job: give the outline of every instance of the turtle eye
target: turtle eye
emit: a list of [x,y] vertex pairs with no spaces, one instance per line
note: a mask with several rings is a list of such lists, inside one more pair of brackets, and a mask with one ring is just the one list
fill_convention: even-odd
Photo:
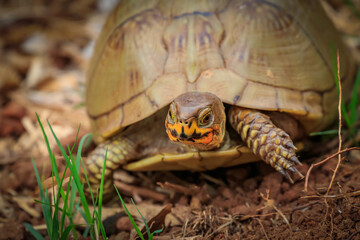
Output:
[[198,120],[199,124],[199,126],[204,126],[208,125],[212,122],[214,118],[213,113],[211,109],[212,108],[206,108],[200,112]]

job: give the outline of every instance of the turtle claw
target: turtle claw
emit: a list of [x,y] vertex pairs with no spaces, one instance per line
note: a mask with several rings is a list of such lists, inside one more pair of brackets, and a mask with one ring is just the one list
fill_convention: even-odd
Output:
[[301,167],[302,165],[302,164],[295,155],[293,156],[291,156],[290,159],[292,161],[295,163],[300,165]]
[[280,168],[278,171],[292,184],[294,184],[294,181],[286,170],[285,172],[284,169]]
[[300,173],[302,172],[299,172],[297,168],[293,166],[292,166],[288,168],[289,170],[296,174],[302,179],[305,177]]
[[[293,164],[298,162],[300,163],[298,159],[294,156],[293,156],[289,159],[288,159],[280,157],[282,159],[277,161],[272,165],[278,172],[279,172],[292,184],[294,184],[295,181],[293,180],[291,176],[295,177],[297,181],[298,180],[305,178],[304,177],[300,172]],[[293,159],[294,157],[296,160],[295,162]],[[290,172],[292,173],[290,177]]]
[[287,146],[285,147],[291,148],[295,150],[297,149],[295,145],[291,142],[287,142],[285,145]]

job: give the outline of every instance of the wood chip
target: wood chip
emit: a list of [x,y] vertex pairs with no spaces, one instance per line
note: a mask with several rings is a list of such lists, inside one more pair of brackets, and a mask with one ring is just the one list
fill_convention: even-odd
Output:
[[157,184],[161,187],[165,189],[173,190],[174,191],[179,193],[183,193],[185,195],[193,195],[197,194],[200,189],[198,186],[192,185],[188,187],[186,187],[176,184],[167,182],[163,183],[159,182]]
[[[147,224],[149,227],[151,233],[157,230],[164,228],[165,224],[165,217],[170,213],[172,208],[172,204],[167,204],[159,213],[148,221]],[[145,239],[149,239],[148,238],[147,232],[145,227],[142,227],[144,228],[140,231],[142,232]],[[136,240],[140,240],[139,236]]]
[[33,208],[29,206],[29,202],[30,198],[21,197],[15,196],[14,197],[13,195],[12,200],[17,203],[20,208],[21,208],[30,215],[35,218],[40,218],[41,216],[41,215],[38,211]]
[[164,201],[168,198],[164,195],[151,190],[145,188],[133,186],[134,185],[128,185],[119,181],[115,181],[114,183],[120,192],[124,192],[128,194],[132,194],[136,193],[140,195],[140,196],[147,197],[153,199],[157,201]]

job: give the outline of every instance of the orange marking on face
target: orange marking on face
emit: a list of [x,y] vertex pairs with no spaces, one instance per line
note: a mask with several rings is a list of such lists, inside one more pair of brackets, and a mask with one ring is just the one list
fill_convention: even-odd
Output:
[[199,140],[201,140],[200,142],[204,144],[207,144],[211,142],[213,138],[213,131],[210,132],[206,135]]
[[[167,127],[167,133],[171,141],[178,142],[178,141],[189,144],[200,143],[205,144],[209,144],[213,139],[213,129],[211,128],[202,128],[198,127],[196,119],[193,119],[189,120],[188,124],[177,122],[171,125],[168,121],[166,125]],[[177,137],[181,135],[183,132],[183,136],[185,136],[189,139],[181,139]],[[175,131],[176,132],[176,136],[175,136],[171,133]],[[205,135],[202,137],[200,136]]]
[[177,140],[179,139],[173,136],[172,135],[169,129],[167,131],[168,136],[171,141],[175,142],[179,141]]

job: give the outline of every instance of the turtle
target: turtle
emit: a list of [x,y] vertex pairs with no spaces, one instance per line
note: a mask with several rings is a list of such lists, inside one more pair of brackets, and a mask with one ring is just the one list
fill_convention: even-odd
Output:
[[154,171],[181,170],[204,171],[262,160],[270,165],[292,183],[304,177],[297,168],[299,161],[294,143],[302,139],[312,132],[322,130],[332,123],[337,114],[337,90],[332,69],[332,46],[340,52],[341,78],[344,96],[349,95],[355,70],[355,65],[350,53],[318,1],[306,0],[158,0],[138,0],[134,1],[121,1],[110,14],[96,43],[87,74],[85,89],[86,107],[95,141],[98,145],[88,157],[85,165],[91,186],[99,187],[106,151],[107,157],[105,168],[104,199],[112,195],[113,172],[119,168],[131,171]]

